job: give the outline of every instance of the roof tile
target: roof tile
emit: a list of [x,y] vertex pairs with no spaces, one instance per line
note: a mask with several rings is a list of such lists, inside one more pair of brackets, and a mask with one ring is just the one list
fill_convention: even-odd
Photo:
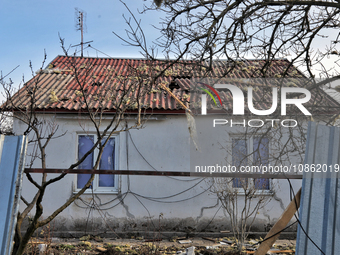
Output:
[[[123,94],[124,86],[128,86],[144,77],[148,78],[164,69],[164,63],[160,61],[151,62],[145,59],[86,58],[76,57],[57,56],[48,66],[54,68],[47,68],[39,73],[14,95],[12,99],[12,104],[6,103],[8,108],[14,107],[23,109],[30,106],[30,94],[35,84],[38,89],[35,95],[36,99],[35,108],[43,110],[53,110],[78,111],[86,108],[85,100],[87,100],[91,109],[102,108],[106,110],[115,110],[115,104]],[[261,69],[266,62],[263,60],[246,60],[237,62],[221,61],[213,61],[210,73],[208,64],[189,61],[184,61],[179,64],[175,64],[157,79],[157,83],[151,87],[147,86],[143,87],[143,97],[140,102],[146,108],[154,110],[183,111],[183,109],[166,91],[159,88],[158,84],[163,83],[168,85],[175,80],[179,88],[173,90],[174,94],[185,103],[199,99],[190,92],[191,85],[204,77],[209,81],[220,77],[237,78],[255,78],[262,77]],[[288,77],[303,78],[303,74],[285,59],[273,60],[267,72],[267,77],[279,77],[288,69]],[[253,96],[260,109],[267,109],[271,98],[256,91]],[[322,110],[327,111],[332,108],[339,107],[338,103],[330,98],[324,93],[323,97],[327,97],[327,107]],[[226,99],[230,96],[224,91],[220,95]],[[231,100],[226,101],[230,110],[232,106]],[[51,99],[51,93],[55,93],[56,101]],[[127,98],[132,97],[135,92],[131,91]],[[83,97],[82,91],[86,91],[86,98]],[[245,85],[239,84],[243,90]],[[314,96],[313,103],[318,99]],[[126,104],[130,104],[127,99]]]

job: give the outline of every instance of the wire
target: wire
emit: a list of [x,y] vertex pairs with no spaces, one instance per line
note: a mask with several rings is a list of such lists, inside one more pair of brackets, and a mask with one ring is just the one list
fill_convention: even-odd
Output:
[[162,203],[176,203],[186,201],[192,199],[201,195],[206,192],[206,191],[210,189],[210,187],[208,188],[207,189],[202,191],[202,192],[195,195],[191,197],[180,200],[174,201],[158,201],[152,198],[140,195],[136,193],[132,192],[132,194],[134,194],[145,199],[155,202]]
[[[298,217],[295,212],[295,214],[294,215],[301,229],[304,233],[306,236],[320,252],[324,255],[326,254],[322,251],[322,250],[310,237],[303,227]],[[295,204],[295,205],[298,211],[298,205],[295,197],[295,193],[290,180],[291,179],[287,178],[290,188],[290,195],[291,197],[293,193],[293,197]]]
[[[206,179],[207,178],[196,178],[195,180],[199,179],[201,180],[190,187],[182,191],[168,196],[160,197],[152,197],[139,194],[135,192],[132,192],[130,188],[130,179],[128,175],[127,177],[127,181],[128,191],[124,193],[124,197],[123,198],[117,197],[111,200],[104,203],[99,203],[98,206],[101,207],[109,204],[113,202],[118,199],[121,199],[121,201],[114,205],[106,208],[100,208],[103,210],[108,210],[113,208],[117,206],[122,203],[128,194],[129,193],[136,195],[143,198],[154,202],[163,203],[174,203],[186,201],[194,198],[199,196],[209,190],[212,186],[212,185],[206,189],[199,193],[191,197],[174,201],[159,201],[159,200],[172,198],[180,195],[185,193],[185,192],[189,191]],[[132,143],[138,152],[142,157],[153,169],[157,171],[144,157],[140,152],[136,146],[131,136],[130,132],[126,133],[129,135]],[[84,203],[83,204],[89,207],[91,204],[84,201],[85,200],[80,200]],[[88,207],[81,206],[77,204],[76,205],[81,208],[85,209]],[[179,180],[175,178],[172,179],[179,181],[183,181],[184,180]],[[128,142],[127,145],[128,146]],[[128,151],[128,147],[127,148]]]
[[[74,54],[76,54],[80,52],[81,52],[81,48],[80,50],[76,50]],[[83,49],[84,50],[88,48],[90,47],[88,46]]]
[[[131,141],[135,149],[136,149],[139,154],[143,159],[153,170],[158,171],[159,171],[159,170],[155,168],[155,167],[151,165],[149,161],[145,158],[139,150],[134,142],[134,140],[133,140],[130,132],[128,131],[127,131],[129,135]],[[165,177],[173,179],[179,181],[187,181],[185,182],[194,181],[202,178],[200,178],[200,177],[187,180],[179,179],[173,177],[167,176],[165,176]]]
[[204,229],[207,229],[208,227],[212,222],[221,208],[222,208],[223,205],[221,205],[216,212],[213,217],[205,227]]
[[[157,200],[160,199],[166,199],[174,197],[182,194],[192,189],[203,181],[205,179],[202,179],[202,180],[192,186],[188,188],[187,189],[175,194],[167,196],[161,197],[152,197],[144,196],[150,198]],[[209,189],[211,187],[210,185]]]
[[279,234],[285,230],[289,228],[293,225],[297,223],[298,222],[297,220],[295,221],[289,225],[285,227],[285,228],[279,231],[274,234],[273,234],[270,236],[260,241],[258,241],[258,244],[260,244],[265,241],[272,238],[273,237]]
[[[121,194],[115,198],[105,203],[97,205],[99,206],[103,206],[113,202],[118,199],[121,199],[118,203],[109,207],[105,208],[99,208],[102,210],[109,210],[117,206],[122,203],[125,198],[128,194],[130,192],[126,192]],[[80,208],[84,209],[88,209],[88,207],[91,207],[91,203],[89,202],[87,202],[80,197],[81,198],[78,198],[85,206],[78,205],[76,201],[78,200],[76,200],[74,201],[75,205],[79,207]],[[125,196],[122,198],[120,197]]]
[[[322,251],[322,250],[309,236],[302,226],[302,225],[295,212],[294,215],[296,219],[297,220],[283,229],[275,233],[261,241],[258,242],[258,244],[259,244],[279,234],[290,227],[296,223],[298,223],[301,229],[309,240],[313,243],[318,250],[324,255],[326,254]],[[295,205],[298,211],[298,207],[297,202],[295,197],[295,193],[290,180],[289,178],[286,178],[288,181],[290,188],[290,194],[291,202],[294,198]],[[292,199],[292,195],[293,193],[293,197]]]
[[[96,210],[108,210],[114,208],[119,205],[124,203],[124,201],[128,194],[133,195],[136,199],[144,208],[148,214],[151,219],[151,215],[149,209],[143,203],[140,199],[141,198],[154,202],[159,203],[177,203],[187,201],[195,198],[207,192],[213,185],[212,184],[201,192],[193,196],[173,201],[158,201],[161,200],[172,198],[180,195],[191,190],[204,181],[207,178],[196,178],[188,180],[179,179],[168,176],[165,177],[170,178],[176,181],[184,181],[186,182],[200,180],[190,187],[182,191],[168,196],[158,197],[153,197],[142,195],[132,191],[130,185],[130,179],[127,175],[127,184],[128,190],[122,194],[111,200],[104,203],[103,204],[99,198],[99,204],[95,201],[87,202],[80,198],[79,199],[85,206],[81,206],[75,203],[78,207],[85,209]],[[127,135],[129,136],[132,143],[134,147],[139,154],[143,159],[153,170],[158,171],[155,167],[152,166],[149,162],[142,154],[137,147],[129,131],[127,131]],[[120,201],[113,205],[106,208],[100,208],[113,202],[119,198]],[[214,219],[219,211],[222,207],[222,204],[216,212],[213,217],[210,221],[207,226],[208,227]],[[157,228],[152,221],[151,221],[155,229]],[[128,154],[128,147],[128,141],[126,150]],[[127,159],[129,158],[127,154]],[[93,196],[93,200],[95,199]]]
[[93,49],[107,56],[108,57],[113,58],[111,56],[95,48],[89,44],[88,47]]
[[[150,220],[152,218],[150,212],[147,208],[141,201],[134,193],[132,193],[137,200],[144,208],[147,212],[149,216]],[[152,220],[151,222],[154,227],[155,230],[156,228],[156,227],[153,222]]]

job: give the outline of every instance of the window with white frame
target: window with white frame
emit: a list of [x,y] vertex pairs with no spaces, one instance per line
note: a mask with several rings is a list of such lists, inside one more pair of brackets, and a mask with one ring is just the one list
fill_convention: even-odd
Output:
[[[99,166],[99,170],[113,170],[117,169],[117,151],[118,137],[114,136],[109,138],[109,140],[105,146],[102,155]],[[92,184],[88,190],[88,192],[92,192],[91,188],[94,192],[113,193],[118,191],[117,187],[118,185],[117,179],[118,177],[112,174],[96,174]],[[96,135],[86,134],[79,134],[77,138],[78,144],[78,148],[77,153],[78,159],[82,158],[93,146],[96,140]],[[92,169],[98,154],[98,149],[95,149],[92,153],[88,155],[84,161],[77,167],[80,169]],[[84,187],[87,182],[91,176],[91,174],[77,174],[76,187],[78,190]],[[102,139],[102,144],[105,144],[106,138]]]
[[[265,136],[256,136],[245,139],[244,137],[232,137],[232,165],[238,167],[250,165],[255,166],[268,165],[269,161],[269,138]],[[259,190],[270,190],[270,184],[269,179],[259,178],[254,179],[240,178],[233,178],[233,188],[243,188],[248,186],[251,180],[255,188]]]

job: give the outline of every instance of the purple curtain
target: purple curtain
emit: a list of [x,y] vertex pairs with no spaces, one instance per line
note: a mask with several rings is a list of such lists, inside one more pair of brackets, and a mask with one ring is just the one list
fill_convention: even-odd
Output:
[[[91,136],[82,135],[78,136],[78,159],[80,159],[91,149],[94,144],[94,136]],[[87,156],[85,160],[77,167],[80,169],[92,169],[93,167],[93,153],[91,153],[91,154]],[[92,174],[78,174],[77,179],[77,188],[80,189],[84,187],[84,186],[90,178]]]
[[[268,165],[269,161],[269,139],[266,137],[261,137],[263,136],[259,137],[255,137],[253,141],[253,151],[256,152],[252,155],[254,155],[254,165]],[[268,190],[270,189],[269,184],[269,179],[254,179],[254,184],[256,189],[263,190]]]
[[[238,168],[241,166],[245,166],[247,163],[247,159],[246,157],[248,153],[247,152],[247,143],[245,139],[235,138],[233,139],[232,140],[232,165],[237,167]],[[233,181],[233,187],[236,188],[242,188],[247,186],[248,184],[248,179],[246,178],[234,178]]]
[[[110,138],[103,151],[103,152],[100,163],[100,168],[98,169],[107,170],[114,170],[115,162],[115,140],[114,138]],[[99,187],[114,187],[114,175],[110,174],[100,174],[99,177]],[[105,142],[104,140],[103,143]]]

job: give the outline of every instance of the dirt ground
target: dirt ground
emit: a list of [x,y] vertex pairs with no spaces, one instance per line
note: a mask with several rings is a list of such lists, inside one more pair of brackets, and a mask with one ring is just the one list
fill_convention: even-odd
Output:
[[[236,248],[235,241],[231,238],[209,238],[209,240],[198,237],[188,239],[177,237],[171,240],[147,239],[140,238],[136,239],[104,239],[88,235],[80,238],[65,239],[53,238],[49,240],[33,239],[26,251],[27,255],[43,254],[50,255],[67,255],[74,254],[79,255],[88,254],[111,255],[118,255],[122,254],[126,255],[135,254],[179,254],[183,255],[187,254],[191,254],[187,248],[194,247],[189,249],[194,250],[194,254],[212,255],[215,254],[239,254],[235,252]],[[295,254],[295,240],[278,240],[274,245],[271,251],[276,254]],[[253,254],[260,240],[255,239],[248,240],[244,250],[244,254]]]

